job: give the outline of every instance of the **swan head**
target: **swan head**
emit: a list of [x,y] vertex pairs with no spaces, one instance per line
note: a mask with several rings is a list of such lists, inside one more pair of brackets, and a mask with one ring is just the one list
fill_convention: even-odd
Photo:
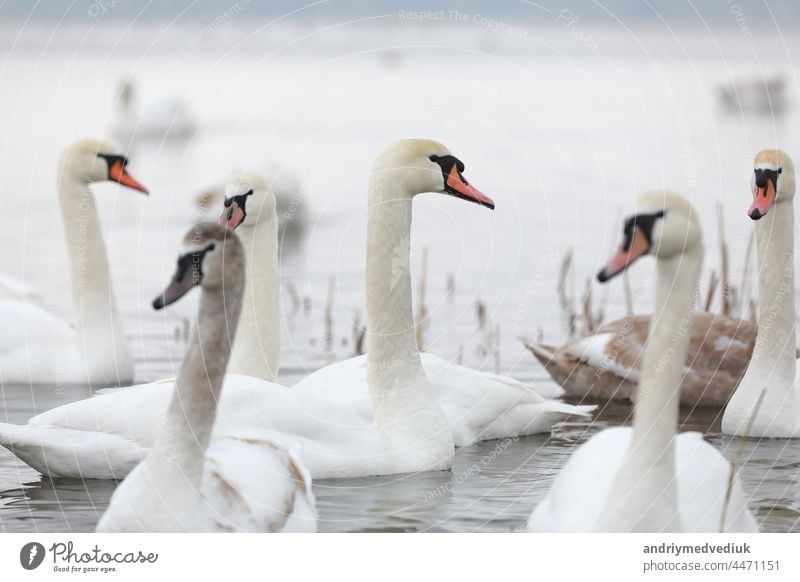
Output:
[[78,180],[85,183],[108,181],[114,181],[124,186],[134,189],[148,195],[148,189],[131,176],[127,171],[128,159],[113,145],[103,141],[91,139],[83,139],[72,144],[65,149],[61,157],[60,168],[61,174]]
[[378,155],[373,166],[373,179],[385,180],[397,185],[412,196],[420,193],[433,192],[447,194],[494,209],[494,202],[467,181],[463,174],[465,167],[463,162],[457,158],[443,145],[437,141],[426,139],[402,139],[391,144]]
[[702,234],[696,211],[687,199],[676,193],[660,191],[642,195],[637,201],[635,213],[625,219],[623,231],[623,242],[620,249],[611,260],[596,276],[602,284],[624,271],[641,256],[652,255],[659,259],[670,259],[702,247]]
[[793,199],[795,191],[795,180],[793,164],[791,158],[783,151],[779,149],[766,149],[759,152],[754,159],[754,169],[751,179],[751,188],[753,195],[753,201],[748,211],[750,218],[754,220],[758,220],[767,214],[771,207]]
[[209,290],[221,290],[224,284],[227,292],[236,295],[236,287],[244,287],[244,255],[242,245],[237,235],[223,225],[207,222],[197,224],[186,233],[183,242],[183,247],[179,254],[175,272],[168,286],[153,302],[154,309],[158,310],[177,301],[198,285]]
[[246,228],[255,226],[256,224],[276,220],[276,198],[273,190],[264,178],[258,174],[251,172],[237,172],[228,179],[225,191],[224,208],[218,222],[232,230],[239,228]]

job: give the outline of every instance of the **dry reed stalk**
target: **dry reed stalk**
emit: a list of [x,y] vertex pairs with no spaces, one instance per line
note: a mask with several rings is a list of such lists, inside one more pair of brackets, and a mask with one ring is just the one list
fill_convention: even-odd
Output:
[[627,269],[622,272],[623,281],[623,285],[626,307],[626,312],[628,316],[634,315],[633,298],[628,271]]
[[595,328],[601,327],[604,322],[609,299],[608,286],[602,286],[601,291],[601,298],[599,302],[598,306],[594,314],[594,322]]
[[499,323],[494,328],[493,346],[492,346],[494,354],[495,368],[495,373],[500,375],[501,369],[500,351],[501,335],[501,327]]
[[726,316],[730,316],[731,308],[730,280],[729,273],[729,256],[727,243],[724,233],[724,219],[722,202],[718,200],[717,207],[719,228],[720,262],[721,273],[720,278],[720,288],[722,299],[722,314]]
[[335,284],[335,275],[331,275],[329,282],[328,294],[326,304],[324,318],[324,324],[325,328],[324,333],[324,344],[326,352],[331,352],[333,344],[333,318],[332,314]]
[[290,316],[294,316],[302,307],[302,302],[296,288],[291,280],[287,280],[285,285],[291,302],[291,307]]
[[366,332],[366,326],[360,324],[360,310],[357,308],[354,314],[352,330],[353,336],[354,354],[357,356],[364,354],[364,343]]
[[587,335],[594,331],[594,324],[592,312],[592,293],[591,278],[587,278],[586,281],[585,289],[582,300],[582,314],[584,321],[584,331]]
[[706,298],[704,306],[704,310],[710,313],[711,307],[718,283],[716,273],[713,269],[710,274],[709,281]]
[[478,353],[483,357],[489,356],[493,356],[495,360],[495,366],[499,371],[500,365],[500,357],[499,353],[500,337],[500,324],[494,325],[489,315],[488,307],[482,301],[478,300],[476,304],[479,323],[479,331],[481,335],[481,341],[477,348]]
[[454,298],[456,289],[456,281],[455,276],[452,272],[448,272],[446,278],[446,297],[448,301],[452,302]]
[[564,257],[559,274],[558,289],[559,303],[565,318],[565,321],[569,337],[574,337],[577,317],[573,299],[569,296],[567,288],[568,277],[572,267],[573,251],[570,247]]
[[478,320],[479,330],[483,330],[487,323],[487,308],[485,304],[479,299],[476,303],[477,316]]

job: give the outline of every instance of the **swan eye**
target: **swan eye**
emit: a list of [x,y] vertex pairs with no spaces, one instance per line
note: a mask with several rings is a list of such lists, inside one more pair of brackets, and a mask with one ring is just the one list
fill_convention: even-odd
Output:
[[242,194],[225,198],[224,203],[223,202],[225,208],[230,207],[234,203],[244,210],[246,203],[246,199],[254,193],[254,189],[250,189],[250,190]]
[[433,155],[429,157],[429,159],[440,166],[444,175],[448,176],[454,166],[455,166],[460,174],[464,172],[465,166],[459,159],[451,155],[441,156]]
[[665,216],[665,211],[661,210],[653,213],[643,214],[637,214],[629,218],[625,221],[624,230],[625,242],[623,247],[626,251],[631,247],[635,227],[638,227],[642,232],[650,243],[652,243],[652,234],[653,228],[657,221]]
[[97,157],[105,160],[110,168],[117,162],[121,163],[122,167],[127,166],[128,160],[125,156],[110,154],[97,153]]
[[215,244],[211,243],[204,249],[183,255],[178,259],[175,278],[177,282],[182,282],[191,268],[194,284],[199,284],[203,277],[202,265],[207,253],[215,248]]
[[779,175],[782,174],[782,168],[778,168],[777,172]]

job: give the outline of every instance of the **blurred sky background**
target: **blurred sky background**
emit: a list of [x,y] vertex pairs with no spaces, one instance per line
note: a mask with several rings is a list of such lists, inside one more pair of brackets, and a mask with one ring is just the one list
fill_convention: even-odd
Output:
[[[316,5],[303,11],[303,18],[327,18],[356,17],[397,10],[459,10],[465,12],[480,10],[489,15],[511,16],[535,23],[548,22],[547,11],[557,12],[564,8],[580,14],[584,19],[611,24],[618,20],[661,26],[662,20],[672,25],[703,26],[703,21],[714,26],[736,26],[731,16],[731,6],[738,5],[746,12],[751,25],[770,26],[778,22],[783,26],[800,22],[796,0],[772,0],[765,2],[746,0],[695,0],[691,2],[668,0],[539,0],[528,2],[524,0],[435,0],[333,0],[318,2],[309,2],[282,0],[239,0],[238,4],[247,6],[251,15],[270,16],[281,15],[306,6]],[[24,18],[32,17],[51,20],[84,18],[93,4],[113,6],[108,18],[123,20],[138,19],[207,18],[236,3],[207,0],[158,2],[154,0],[69,0],[2,0],[0,6],[5,17]]]

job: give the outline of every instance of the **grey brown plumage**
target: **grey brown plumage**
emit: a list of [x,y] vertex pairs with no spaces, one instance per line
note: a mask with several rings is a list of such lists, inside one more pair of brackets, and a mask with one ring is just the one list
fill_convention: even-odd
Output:
[[[651,316],[635,315],[605,325],[592,335],[580,338],[560,347],[555,347],[533,342],[525,344],[553,378],[570,396],[603,400],[634,400],[639,368]],[[692,322],[690,350],[681,387],[681,404],[689,406],[725,406],[745,372],[755,345],[757,326],[752,322],[704,312],[695,315]]]

